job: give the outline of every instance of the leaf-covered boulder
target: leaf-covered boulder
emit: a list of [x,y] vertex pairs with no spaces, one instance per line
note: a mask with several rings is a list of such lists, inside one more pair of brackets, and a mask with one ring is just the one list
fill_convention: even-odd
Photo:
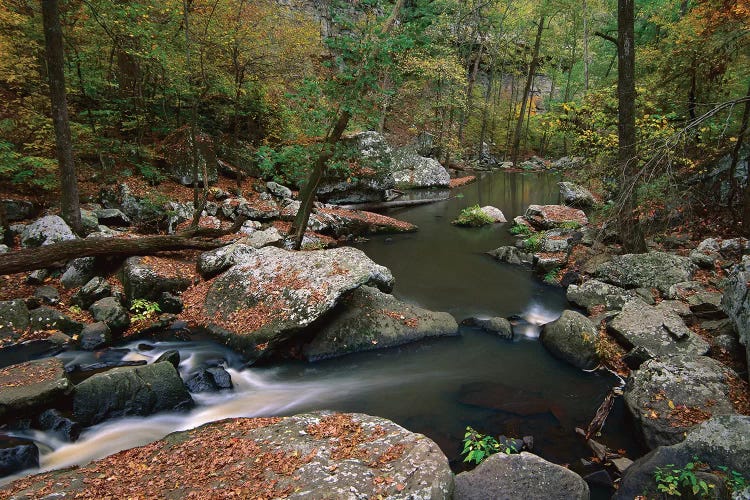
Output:
[[192,430],[173,433],[161,440],[146,446],[131,449],[82,466],[20,479],[0,489],[0,497],[39,498],[53,491],[55,495],[73,498],[100,498],[102,491],[115,498],[130,498],[134,492],[145,498],[286,498],[311,500],[325,498],[357,499],[368,498],[449,500],[453,489],[453,477],[446,457],[435,443],[421,434],[413,433],[385,419],[361,414],[310,413],[282,418],[231,419],[210,423]]
[[598,331],[590,320],[578,312],[565,309],[559,319],[545,325],[541,330],[540,340],[547,350],[556,357],[584,370],[590,370],[599,365],[600,358],[597,348]]
[[578,209],[560,205],[530,205],[524,214],[524,218],[530,225],[539,230],[546,230],[569,226],[584,226],[588,224],[588,219],[584,212]]
[[220,276],[187,292],[186,309],[207,325],[210,331],[218,338],[253,359],[274,348],[317,320],[336,305],[344,294],[362,285],[371,284],[387,292],[393,287],[393,276],[388,269],[373,262],[362,251],[349,247],[314,251],[294,252],[267,246],[251,254]]
[[20,299],[6,301],[0,301],[0,338],[10,338],[22,334],[30,326],[30,318],[29,311],[24,301]]
[[166,266],[164,260],[154,257],[130,257],[124,262],[120,275],[125,295],[130,302],[136,299],[143,299],[151,301],[157,301],[163,292],[178,293],[188,288],[192,282],[192,274],[181,267]]
[[341,300],[341,304],[332,314],[332,319],[325,324],[303,351],[305,357],[312,361],[339,356],[351,353],[395,346],[427,338],[457,334],[458,326],[454,318],[448,313],[431,311],[402,302],[391,295],[381,292],[375,288],[362,285]]
[[11,416],[15,418],[36,413],[52,405],[70,389],[71,385],[68,379],[62,362],[56,358],[46,358],[46,359],[31,361],[13,365],[0,369],[0,419]]

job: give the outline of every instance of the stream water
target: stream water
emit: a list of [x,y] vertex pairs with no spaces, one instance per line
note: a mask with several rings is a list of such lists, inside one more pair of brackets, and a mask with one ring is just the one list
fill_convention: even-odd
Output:
[[[567,305],[562,290],[544,284],[527,269],[498,263],[483,253],[512,241],[505,224],[476,229],[456,228],[449,223],[463,207],[475,204],[498,206],[510,220],[531,203],[554,203],[558,201],[557,178],[551,174],[520,174],[496,173],[454,191],[454,199],[396,211],[389,214],[419,225],[418,233],[376,237],[357,245],[375,261],[390,268],[396,278],[395,296],[434,310],[448,311],[460,320],[469,316],[522,316],[527,322],[517,328],[515,341],[507,341],[468,327],[461,327],[461,336],[432,340],[315,363],[287,362],[271,367],[243,367],[239,357],[224,347],[205,339],[134,342],[123,346],[126,360],[152,359],[169,349],[179,349],[182,360],[180,370],[183,377],[220,359],[228,367],[235,390],[194,396],[198,406],[189,413],[112,420],[86,430],[75,444],[61,443],[53,434],[22,433],[40,443],[43,470],[84,463],[126,448],[145,444],[170,433],[228,417],[284,415],[320,409],[360,412],[385,417],[435,440],[450,459],[454,470],[463,470],[459,451],[467,424],[484,433],[534,437],[536,453],[556,463],[569,463],[573,469],[584,472],[579,459],[590,455],[574,433],[575,426],[586,426],[615,379],[607,375],[583,372],[551,357],[537,340],[540,325],[556,318]],[[619,403],[609,418],[601,439],[612,448],[636,452]],[[71,352],[59,354],[67,364],[93,361],[91,353]]]

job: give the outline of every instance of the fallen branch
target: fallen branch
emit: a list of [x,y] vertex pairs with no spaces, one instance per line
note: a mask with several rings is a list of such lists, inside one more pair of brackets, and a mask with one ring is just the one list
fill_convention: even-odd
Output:
[[113,256],[120,257],[155,254],[161,252],[190,249],[209,250],[223,246],[228,243],[214,239],[222,236],[237,232],[246,219],[242,218],[236,221],[230,229],[194,228],[172,235],[159,235],[134,238],[117,238],[70,240],[36,248],[31,248],[0,254],[0,275],[29,271],[49,267],[57,263],[81,257]]
[[445,198],[433,198],[421,200],[399,200],[380,202],[373,202],[353,204],[343,205],[337,206],[340,208],[355,210],[377,210],[410,206],[414,206],[450,200],[451,196]]

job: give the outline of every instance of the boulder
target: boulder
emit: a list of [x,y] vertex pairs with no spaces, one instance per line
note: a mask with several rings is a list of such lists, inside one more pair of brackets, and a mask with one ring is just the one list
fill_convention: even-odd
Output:
[[266,228],[268,229],[254,231],[247,236],[241,241],[253,248],[258,249],[267,246],[279,246],[283,242],[284,238],[280,233],[277,228],[273,227]]
[[556,170],[568,170],[573,169],[578,170],[584,166],[585,166],[586,162],[585,158],[581,157],[571,157],[565,156],[556,160],[552,163],[551,167]]
[[311,229],[318,231],[327,231],[338,237],[353,235],[358,236],[364,236],[369,235],[414,232],[418,227],[410,223],[379,214],[370,212],[328,207],[315,209],[314,214],[325,228]]
[[31,442],[25,442],[17,443],[21,440],[11,440],[15,443],[2,446],[6,443],[0,443],[0,477],[8,476],[22,471],[27,469],[39,467],[39,451],[36,445]]
[[95,321],[105,323],[113,334],[122,334],[130,325],[130,317],[127,311],[116,297],[105,297],[92,304],[89,309]]
[[214,367],[203,369],[199,371],[186,382],[186,386],[191,393],[209,392],[213,392],[225,389],[231,389],[233,386],[231,377],[227,371],[221,367]]
[[588,219],[584,212],[578,209],[573,208],[560,205],[530,205],[527,209],[523,217],[535,228],[541,230],[553,229],[566,226],[584,226],[588,224]]
[[6,301],[0,301],[0,338],[7,338],[22,334],[30,325],[30,314],[24,301],[20,299]]
[[81,331],[79,338],[79,344],[81,349],[91,351],[107,346],[111,341],[111,331],[108,325],[103,321],[98,321],[98,322],[87,325]]
[[503,246],[488,252],[486,252],[497,260],[501,262],[517,265],[525,264],[528,265],[533,265],[535,261],[534,253],[527,253],[513,246]]
[[586,208],[595,205],[595,199],[590,191],[582,186],[571,182],[559,182],[558,185],[560,189],[560,195],[564,203],[569,206]]
[[750,256],[745,256],[739,265],[734,268],[728,278],[724,291],[724,295],[721,302],[721,306],[735,326],[741,344],[745,346],[747,354],[747,359],[750,364],[750,294],[749,290],[750,276]]
[[153,363],[158,363],[163,361],[168,362],[178,369],[181,359],[181,358],[178,350],[171,349],[166,351],[159,356]]
[[95,277],[88,282],[77,291],[71,298],[71,303],[80,307],[83,309],[87,309],[95,302],[101,299],[112,295],[112,288],[110,284],[105,278],[99,277]]
[[99,231],[99,221],[95,213],[92,211],[82,209],[80,210],[82,227],[83,231],[86,236],[100,232]]
[[662,305],[658,306],[650,306],[637,297],[628,301],[617,316],[609,324],[609,329],[622,344],[629,348],[640,347],[644,349],[653,357],[674,355],[701,356],[708,353],[710,345],[687,327],[681,317],[670,308]]
[[566,468],[552,463],[528,452],[517,454],[496,453],[487,458],[472,471],[459,473],[455,478],[454,500],[480,500],[495,499],[499,500],[530,499],[589,500],[589,487],[580,476]]
[[37,214],[38,210],[36,206],[32,202],[24,200],[2,199],[0,201],[3,205],[8,222],[16,222],[32,218]]
[[509,340],[513,339],[514,335],[511,323],[506,318],[500,317],[493,317],[488,319],[476,318],[470,318],[463,321],[462,324],[480,328],[486,332],[494,334],[498,336]]
[[434,312],[402,302],[390,295],[368,286],[360,286],[343,299],[337,309],[332,313],[333,318],[324,325],[314,338],[303,350],[305,358],[312,361],[334,357],[356,352],[391,347],[431,337],[457,335],[458,326],[455,320],[450,314],[442,312]]
[[159,307],[161,312],[165,313],[174,314],[179,314],[184,308],[184,304],[181,298],[168,292],[163,292],[157,301]]
[[[195,147],[193,144],[189,126],[183,126],[168,135],[164,140],[162,146],[162,153],[167,165],[168,175],[174,180],[186,186],[191,185],[195,182],[204,184],[203,171],[207,172],[207,183],[212,184],[218,181],[217,160],[213,141],[209,135],[199,131],[195,135]],[[193,179],[193,150],[197,151],[197,179]]]
[[[273,199],[269,197],[271,199],[265,200],[259,198],[252,201],[248,201],[240,198],[235,210],[236,215],[245,217],[251,220],[267,221],[279,217],[280,213],[280,209],[278,205]],[[227,201],[231,203],[233,200],[225,200],[225,205]]]
[[151,196],[141,198],[133,195],[129,187],[126,183],[122,183],[115,187],[103,189],[100,194],[100,201],[105,208],[111,208],[120,209],[130,219],[133,224],[150,227],[155,227],[163,223],[167,218],[167,210],[166,200]]
[[[103,490],[113,497],[129,497],[135,492],[146,499],[170,496],[177,498],[282,498],[311,499],[330,498],[353,499],[368,498],[449,500],[453,489],[453,477],[446,457],[435,443],[421,434],[412,433],[388,420],[361,414],[310,413],[282,418],[230,419],[207,424],[196,429],[174,433],[153,444],[124,451],[86,465],[19,480],[0,489],[0,497],[38,498],[49,481],[54,481],[54,491],[58,496],[98,498]],[[147,464],[142,468],[133,470],[133,464]]]
[[62,361],[56,358],[47,358],[45,359],[25,362],[0,369],[0,419],[8,417],[17,418],[24,415],[36,413],[52,405],[70,389],[71,385],[67,377]]
[[95,257],[81,257],[73,260],[69,262],[66,269],[60,279],[63,286],[68,289],[80,287],[89,282],[95,275]]
[[566,295],[569,302],[584,308],[590,311],[594,308],[600,306],[604,306],[606,311],[620,311],[626,302],[636,297],[634,292],[595,279],[591,279],[580,285],[569,285]]
[[26,226],[21,234],[21,245],[24,247],[35,247],[49,245],[63,241],[74,240],[76,236],[62,218],[56,215],[47,215]]
[[192,283],[192,277],[183,274],[178,271],[173,273],[151,265],[152,259],[144,257],[130,257],[124,262],[121,274],[121,279],[125,295],[130,302],[138,298],[156,302],[163,292],[177,293],[186,290]]
[[113,208],[96,209],[95,211],[99,224],[101,224],[110,227],[126,227],[131,225],[131,221],[129,217],[119,209]]
[[275,182],[267,182],[266,185],[267,188],[270,193],[279,198],[288,199],[292,198],[292,190],[287,187],[282,185]]
[[51,305],[57,304],[60,300],[60,295],[58,291],[54,286],[45,285],[37,288],[34,293],[34,298],[39,300],[42,304]]
[[446,169],[436,160],[418,155],[414,149],[410,148],[404,148],[393,152],[393,172],[392,174],[396,187],[402,189],[409,189],[433,187],[450,187],[450,176]]
[[293,252],[271,247],[265,247],[253,253],[241,264],[231,268],[212,282],[202,305],[202,313],[211,332],[220,339],[254,359],[286,340],[318,319],[337,304],[342,295],[362,285],[373,284],[388,292],[393,287],[393,278],[390,270],[374,263],[361,251],[350,247],[315,251]]
[[233,266],[240,263],[255,251],[253,247],[243,242],[239,241],[223,247],[201,253],[197,261],[197,271],[205,280],[223,272]]
[[92,376],[75,386],[73,401],[73,413],[75,420],[86,426],[95,424],[111,418],[127,416],[147,416],[161,411],[186,409],[193,406],[193,401],[174,366],[166,361],[147,365],[115,368]]
[[696,457],[715,471],[719,467],[725,467],[738,473],[746,478],[750,478],[750,416],[725,415],[714,417],[700,424],[690,431],[682,442],[669,446],[660,446],[636,461],[627,470],[614,497],[618,500],[629,500],[641,495],[646,495],[650,498],[658,495],[653,475],[657,468],[674,467],[682,468]]
[[730,382],[736,379],[736,374],[717,361],[703,356],[693,358],[681,356],[673,356],[665,358],[649,360],[642,364],[639,369],[631,374],[625,389],[624,398],[629,413],[633,416],[640,438],[649,449],[677,443],[684,439],[684,433],[700,422],[714,416],[737,413],[732,401]]
[[506,223],[507,219],[506,218],[501,210],[495,207],[491,206],[484,206],[479,209],[496,223]]
[[80,435],[81,427],[78,423],[65,416],[58,409],[50,409],[44,411],[36,418],[35,425],[40,429],[54,434],[61,439],[69,442],[76,441]]
[[84,325],[81,323],[72,319],[55,309],[46,306],[42,306],[29,311],[31,331],[38,332],[53,330],[58,330],[68,335],[72,335],[79,334]]
[[664,294],[668,293],[670,287],[674,284],[691,280],[695,267],[689,258],[663,252],[652,252],[641,254],[629,254],[612,257],[609,261],[602,264],[595,270],[596,277],[606,282],[625,288],[656,288]]
[[588,318],[577,312],[566,309],[558,319],[545,325],[541,330],[540,340],[545,347],[556,357],[584,370],[591,370],[599,365],[600,359],[597,349],[598,332],[594,325]]

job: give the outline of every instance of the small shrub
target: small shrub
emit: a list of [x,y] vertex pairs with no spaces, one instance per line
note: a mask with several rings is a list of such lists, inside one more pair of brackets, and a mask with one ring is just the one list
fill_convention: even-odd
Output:
[[142,299],[136,299],[131,303],[130,311],[134,313],[133,320],[136,321],[142,321],[150,318],[159,312],[161,312],[159,305],[155,302]]
[[509,230],[510,234],[521,236],[526,236],[530,235],[533,231],[528,225],[515,223]]
[[581,226],[580,222],[575,221],[565,221],[558,225],[562,229],[568,229],[575,230],[579,229]]
[[473,227],[479,227],[494,223],[494,219],[482,211],[478,204],[463,209],[458,218],[451,222],[452,224],[460,226]]
[[464,447],[461,455],[465,455],[464,462],[479,464],[490,455],[501,452],[508,454],[518,453],[520,450],[516,449],[512,443],[502,444],[492,436],[481,434],[468,425],[463,441]]
[[560,267],[555,267],[546,273],[543,279],[546,283],[551,284],[557,284],[558,282],[558,275],[561,269]]
[[541,248],[541,242],[545,235],[544,231],[543,232],[535,233],[530,236],[524,240],[524,249],[529,252],[538,252]]

